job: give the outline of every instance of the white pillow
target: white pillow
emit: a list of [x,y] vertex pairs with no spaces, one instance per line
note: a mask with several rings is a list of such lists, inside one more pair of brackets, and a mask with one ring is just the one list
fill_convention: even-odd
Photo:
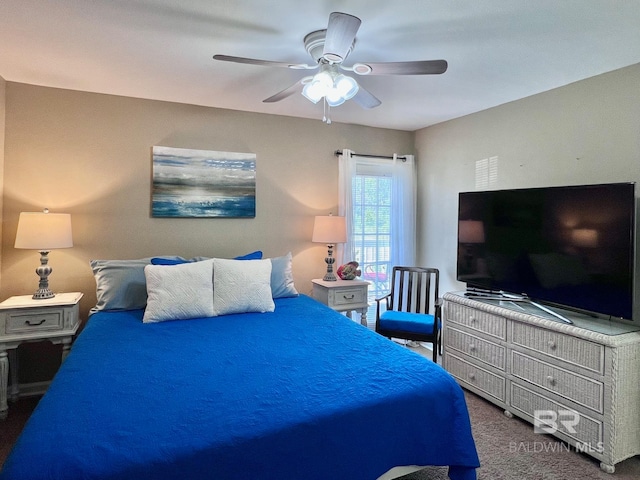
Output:
[[274,299],[279,298],[298,296],[298,292],[295,287],[292,270],[292,254],[290,252],[286,255],[279,257],[271,258],[272,267],[271,278],[271,284],[272,296]]
[[213,304],[214,316],[228,314],[252,312],[271,312],[275,310],[275,305],[273,301],[270,283],[272,265],[270,259],[258,260],[232,260],[215,258],[213,269]]
[[173,265],[147,265],[144,269],[146,280],[148,300],[142,321],[146,323],[170,320],[209,317],[213,316],[213,260]]

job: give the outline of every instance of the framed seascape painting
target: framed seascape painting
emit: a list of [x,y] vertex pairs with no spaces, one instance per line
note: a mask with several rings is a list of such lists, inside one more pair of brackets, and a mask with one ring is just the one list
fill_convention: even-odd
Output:
[[217,217],[238,218],[255,217],[255,199],[256,185],[255,154],[246,153],[224,152],[153,146],[152,152],[153,160],[152,217]]

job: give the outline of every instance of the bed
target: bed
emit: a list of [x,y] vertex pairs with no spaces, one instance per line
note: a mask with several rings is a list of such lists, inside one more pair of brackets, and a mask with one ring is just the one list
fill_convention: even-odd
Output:
[[378,335],[307,296],[297,295],[274,298],[272,311],[231,313],[169,321],[145,322],[145,309],[95,311],[23,430],[0,474],[0,480],[61,479],[264,479],[373,480],[397,465],[447,465],[452,480],[472,480],[479,465],[463,392],[450,375],[438,365]]

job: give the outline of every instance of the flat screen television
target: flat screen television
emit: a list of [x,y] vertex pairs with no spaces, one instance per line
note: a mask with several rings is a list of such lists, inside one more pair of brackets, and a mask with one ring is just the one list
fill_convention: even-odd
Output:
[[635,183],[615,183],[607,184],[488,191],[463,192],[459,194],[457,279],[473,289],[510,293],[525,296],[534,301],[607,316],[628,319],[633,319],[635,227]]

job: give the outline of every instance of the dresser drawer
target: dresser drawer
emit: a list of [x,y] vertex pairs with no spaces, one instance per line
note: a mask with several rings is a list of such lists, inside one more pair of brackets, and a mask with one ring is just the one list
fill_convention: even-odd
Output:
[[506,319],[502,317],[494,315],[478,310],[473,309],[462,305],[447,302],[445,312],[445,321],[465,326],[466,327],[486,334],[502,340],[506,339]]
[[564,397],[571,401],[584,406],[598,413],[603,413],[604,391],[603,383],[562,369],[516,351],[511,351],[511,371],[514,376]]
[[333,295],[333,300],[332,305],[337,306],[346,306],[356,304],[361,304],[366,303],[366,289],[360,288],[340,288],[338,289],[331,290],[330,295]]
[[10,311],[5,313],[5,333],[10,334],[62,330],[64,327],[64,309],[43,309],[41,310],[33,309],[17,311]]
[[512,322],[512,343],[547,355],[598,373],[604,374],[604,358],[605,346],[587,340],[517,322]]
[[506,401],[505,397],[506,391],[506,382],[505,378],[466,361],[447,351],[446,350],[444,358],[444,367],[447,371],[461,382],[485,393],[504,403]]
[[450,327],[446,327],[444,336],[447,348],[453,348],[471,357],[484,362],[501,370],[505,370],[505,347],[466,333]]
[[535,426],[535,419],[551,418],[552,423],[546,425],[552,428],[581,444],[585,444],[599,453],[603,452],[604,448],[603,437],[603,422],[598,419],[585,415],[574,410],[545,396],[539,394],[525,387],[512,382],[510,394],[510,409],[523,413]]

